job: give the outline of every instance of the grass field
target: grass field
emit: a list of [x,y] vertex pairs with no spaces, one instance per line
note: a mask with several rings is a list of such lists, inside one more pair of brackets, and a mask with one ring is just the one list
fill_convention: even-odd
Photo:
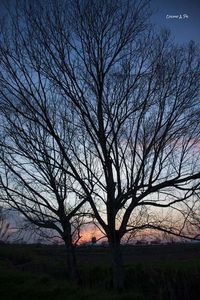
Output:
[[55,300],[67,299],[74,300],[78,299],[97,300],[103,299],[114,300],[142,299],[149,300],[159,299],[168,300],[200,300],[200,244],[185,244],[183,245],[171,245],[163,246],[159,245],[123,247],[126,270],[126,290],[121,294],[110,291],[111,281],[111,275],[109,251],[105,248],[79,248],[77,253],[82,283],[80,287],[70,283],[67,278],[65,264],[65,249],[61,246],[10,245],[0,245],[0,299],[3,300],[38,300],[42,299]]

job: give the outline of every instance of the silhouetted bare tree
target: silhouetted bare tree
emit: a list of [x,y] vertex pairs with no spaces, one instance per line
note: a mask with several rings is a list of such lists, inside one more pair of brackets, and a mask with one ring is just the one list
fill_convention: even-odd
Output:
[[[148,1],[78,0],[66,1],[53,1],[46,2],[38,1],[22,1],[22,5],[16,8],[17,13],[12,18],[10,28],[1,36],[0,56],[1,60],[0,69],[1,98],[5,106],[12,108],[15,116],[13,122],[17,122],[18,115],[25,120],[20,126],[26,126],[26,121],[36,124],[35,128],[34,141],[41,133],[37,130],[38,125],[50,143],[49,148],[53,144],[62,161],[61,174],[69,178],[71,189],[83,199],[88,201],[99,224],[107,236],[112,254],[114,288],[121,289],[124,285],[124,273],[120,243],[126,233],[135,229],[135,216],[138,212],[143,214],[141,229],[152,226],[151,217],[156,209],[174,207],[182,201],[187,201],[199,184],[200,173],[199,148],[199,125],[196,121],[196,111],[199,105],[199,97],[200,65],[198,48],[194,43],[181,47],[171,44],[168,31],[156,34],[148,22],[149,16]],[[51,155],[47,165],[58,165],[56,156]],[[1,160],[10,171],[12,166],[8,164],[6,156]],[[21,134],[19,130],[16,135],[15,144]],[[5,118],[10,121],[10,116],[6,111]],[[35,173],[35,181],[41,180]],[[27,145],[31,145],[33,140],[29,139]],[[44,196],[39,190],[39,198]],[[24,170],[22,161],[19,167]],[[18,170],[15,175],[20,176]]]
[[[1,156],[0,188],[1,196],[1,201],[4,206],[9,206],[18,211],[31,223],[42,228],[52,229],[58,233],[65,243],[67,251],[67,264],[69,275],[73,280],[78,280],[78,276],[74,248],[80,236],[80,228],[84,221],[86,210],[83,211],[83,206],[87,200],[78,197],[78,193],[74,194],[73,187],[73,177],[70,177],[69,167],[64,160],[56,143],[53,137],[44,130],[43,126],[34,114],[34,110],[28,108],[23,102],[23,97],[18,99],[14,96],[14,107],[11,102],[7,102],[11,95],[7,95],[1,103],[2,121],[3,119],[1,138],[1,146],[0,150]],[[63,131],[61,138],[65,140],[66,145],[70,144],[72,132]],[[51,114],[51,119],[52,125],[55,121],[55,117]],[[39,91],[37,96],[44,96],[43,92]],[[63,121],[59,119],[60,127]],[[58,116],[58,111],[56,111],[56,119]],[[30,83],[29,87],[31,90],[32,86]],[[44,110],[46,115],[48,110]],[[48,89],[48,97],[50,92]]]

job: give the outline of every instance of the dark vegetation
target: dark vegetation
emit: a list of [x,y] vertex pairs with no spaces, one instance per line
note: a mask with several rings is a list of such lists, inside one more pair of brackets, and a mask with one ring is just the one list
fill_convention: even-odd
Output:
[[1,245],[0,250],[0,287],[2,300],[17,299],[80,299],[164,299],[199,299],[200,291],[199,279],[200,277],[200,244],[183,244],[175,245],[128,246],[123,248],[126,272],[125,283],[126,289],[122,294],[110,291],[111,279],[111,270],[109,252],[108,248],[96,248],[88,247],[78,248],[77,255],[82,282],[79,287],[71,283],[67,277],[65,248],[61,246],[23,245]]

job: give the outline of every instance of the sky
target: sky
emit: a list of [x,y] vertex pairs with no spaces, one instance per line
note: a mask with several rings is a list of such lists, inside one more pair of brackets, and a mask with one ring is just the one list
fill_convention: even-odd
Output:
[[154,12],[152,16],[152,21],[156,26],[157,28],[164,27],[170,29],[175,42],[180,44],[189,42],[190,40],[194,40],[195,42],[200,43],[200,0],[151,0],[151,6]]
[[[173,37],[175,42],[180,44],[189,42],[191,39],[200,44],[200,0],[151,0],[151,6],[154,12],[152,16],[152,21],[155,25],[157,29],[165,27],[171,30],[172,37]],[[85,232],[84,238],[91,239],[92,234],[98,235],[90,231],[89,233]],[[3,9],[1,5],[5,0],[0,0],[0,15],[3,14]]]
[[[157,28],[166,27],[171,30],[172,36],[174,37],[174,41],[180,43],[186,43],[192,40],[196,41],[196,42],[200,43],[200,0],[150,0],[151,6],[154,12],[152,16],[152,21],[156,26]],[[0,0],[0,15],[2,15],[4,10],[3,3],[8,3],[8,0]],[[11,7],[16,0],[9,0]],[[176,18],[180,16],[183,18]]]

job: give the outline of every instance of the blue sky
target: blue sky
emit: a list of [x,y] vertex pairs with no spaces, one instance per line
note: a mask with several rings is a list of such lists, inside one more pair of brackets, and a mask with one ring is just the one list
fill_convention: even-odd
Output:
[[[196,41],[196,42],[200,43],[200,0],[151,0],[151,6],[155,13],[153,14],[152,19],[153,23],[155,24],[157,28],[166,27],[170,29],[175,42],[182,43],[186,43],[192,40]],[[168,16],[175,16],[177,15],[182,15],[182,19],[173,18]],[[187,15],[188,17],[184,17],[183,15]]]
[[[166,27],[171,30],[172,36],[174,37],[174,41],[180,43],[186,43],[192,40],[196,41],[196,42],[200,43],[200,0],[150,0],[151,6],[154,12],[152,17],[152,21],[156,26],[158,28],[162,27]],[[178,15],[184,15],[188,15],[188,18],[177,19],[175,18],[166,18],[167,15],[175,16]],[[0,0],[0,15],[4,12],[3,3],[8,3],[7,0]],[[11,7],[15,0],[10,0]]]

